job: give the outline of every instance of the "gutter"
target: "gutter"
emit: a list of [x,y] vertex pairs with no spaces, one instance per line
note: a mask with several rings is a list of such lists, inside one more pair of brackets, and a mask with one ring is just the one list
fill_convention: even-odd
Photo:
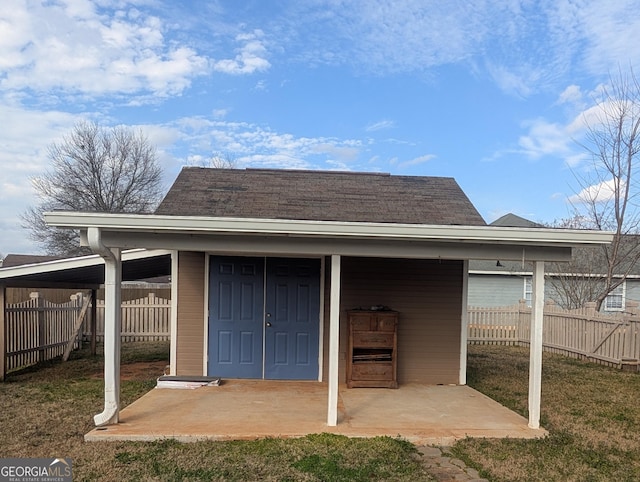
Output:
[[103,243],[100,228],[88,228],[87,234],[88,242],[93,252],[101,256],[105,262],[105,318],[104,351],[105,358],[104,367],[104,411],[94,416],[94,422],[96,426],[100,426],[118,423],[120,403],[120,349],[121,341],[120,337],[121,325],[121,267],[120,250],[116,247],[113,251]]
[[363,239],[369,238],[411,240],[425,240],[462,243],[469,242],[492,244],[510,244],[540,246],[570,246],[600,244],[607,244],[611,242],[614,233],[600,231],[542,228],[519,228],[488,226],[439,225],[360,222],[274,219],[258,218],[234,218],[191,216],[180,216],[110,213],[48,212],[43,214],[47,224],[63,228],[85,229],[91,227],[120,233],[131,232],[154,234],[182,233],[187,234],[241,234],[267,236],[321,237]]

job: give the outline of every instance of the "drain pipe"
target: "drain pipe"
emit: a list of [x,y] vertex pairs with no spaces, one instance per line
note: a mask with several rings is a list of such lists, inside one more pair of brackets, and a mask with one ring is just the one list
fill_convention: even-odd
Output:
[[119,248],[109,248],[103,244],[100,228],[88,227],[87,236],[88,243],[93,252],[100,255],[105,260],[105,300],[104,329],[104,408],[103,412],[94,416],[94,422],[96,426],[101,426],[118,423],[120,402],[120,383],[121,311],[121,261]]

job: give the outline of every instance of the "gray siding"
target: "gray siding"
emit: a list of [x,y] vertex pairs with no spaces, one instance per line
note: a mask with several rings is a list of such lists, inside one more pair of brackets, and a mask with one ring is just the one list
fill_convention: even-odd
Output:
[[489,275],[479,274],[470,274],[469,278],[468,293],[468,306],[488,307],[507,306],[516,304],[524,297],[524,280],[522,276]]
[[630,300],[640,302],[640,280],[632,279],[627,279],[626,284],[626,300]]

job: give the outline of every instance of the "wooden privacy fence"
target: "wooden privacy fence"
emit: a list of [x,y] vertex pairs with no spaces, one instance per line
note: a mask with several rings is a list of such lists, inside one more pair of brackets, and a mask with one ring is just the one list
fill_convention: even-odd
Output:
[[[159,297],[154,293],[149,293],[147,297],[122,302],[121,340],[125,342],[144,341],[170,341],[170,320],[171,300]],[[97,300],[97,314],[96,333],[98,342],[104,341],[104,319],[105,307],[104,300]],[[91,336],[90,326],[87,322],[83,328],[84,337]]]
[[[638,362],[640,358],[640,335],[639,331],[640,312],[637,302],[628,301],[625,311],[613,314],[605,314],[595,311],[595,303],[589,303],[583,308],[575,310],[565,310],[557,306],[552,302],[547,302],[544,307],[543,326],[543,346],[545,350],[617,367],[638,370]],[[516,305],[504,307],[488,308],[468,307],[468,342],[474,344],[493,344],[528,345],[530,340],[531,309],[523,301]]]
[[[64,354],[66,345],[74,334],[74,326],[83,304],[83,294],[79,293],[71,296],[70,300],[65,303],[53,303],[42,297],[39,292],[30,293],[30,300],[5,306],[5,332],[6,354],[5,368],[7,371],[55,358]],[[78,348],[78,340],[72,347]]]
[[[82,308],[87,296],[82,293],[78,293],[71,296],[69,301],[64,303],[54,303],[46,299],[38,292],[32,292],[28,301],[5,305],[5,337],[6,351],[4,364],[0,373],[0,381],[4,378],[6,372],[68,354],[69,350],[79,348],[81,340],[91,340],[91,316],[84,316],[84,322],[79,315],[84,315]],[[143,341],[168,341],[170,337],[170,319],[171,301],[151,293],[146,297],[122,302],[122,319],[121,338],[122,342]],[[104,341],[104,300],[96,300],[96,341]],[[82,333],[82,338],[78,337],[76,333]],[[68,342],[73,340],[66,351]]]

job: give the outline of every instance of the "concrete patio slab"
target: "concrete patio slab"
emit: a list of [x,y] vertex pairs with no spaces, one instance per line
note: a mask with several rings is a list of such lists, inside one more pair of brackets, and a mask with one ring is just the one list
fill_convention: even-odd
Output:
[[338,427],[326,426],[328,389],[326,384],[314,382],[265,381],[257,380],[225,380],[220,386],[191,389],[154,389],[121,411],[119,424],[94,429],[85,436],[86,441],[154,440],[172,437],[181,441],[248,439],[268,437],[298,437],[313,433],[329,432],[353,437],[398,436],[420,445],[448,445],[463,437],[512,438],[533,438],[545,436],[547,431],[530,429],[525,418],[513,412],[482,394],[466,386],[436,386],[417,384],[404,384],[398,389],[359,388],[349,389],[342,385],[339,390]]

